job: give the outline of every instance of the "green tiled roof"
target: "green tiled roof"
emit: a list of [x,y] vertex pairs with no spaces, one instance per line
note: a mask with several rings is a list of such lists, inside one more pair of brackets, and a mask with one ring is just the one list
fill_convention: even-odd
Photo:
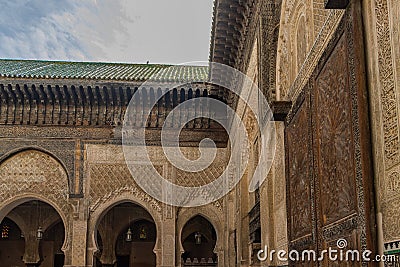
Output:
[[0,77],[15,78],[22,78],[77,79],[115,80],[120,81],[145,81],[151,78],[156,81],[205,81],[208,76],[208,67],[202,66],[163,65],[153,64],[135,64],[113,63],[81,62],[48,61],[30,60],[20,60],[0,59]]

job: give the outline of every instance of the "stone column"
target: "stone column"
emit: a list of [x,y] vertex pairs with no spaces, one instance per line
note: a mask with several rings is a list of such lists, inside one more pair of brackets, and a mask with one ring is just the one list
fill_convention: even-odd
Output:
[[[373,166],[375,181],[375,208],[377,224],[377,242],[378,254],[384,254],[384,243],[400,239],[400,223],[398,216],[400,197],[398,193],[400,189],[400,158],[399,147],[400,125],[398,119],[400,115],[400,70],[400,58],[400,48],[399,41],[400,33],[398,29],[400,4],[395,0],[379,0],[375,1],[361,1],[365,35],[367,75],[368,79],[371,138],[373,153]],[[384,263],[380,261],[379,266],[383,267]]]
[[40,266],[40,260],[41,262],[39,250],[40,240],[37,240],[36,236],[36,232],[32,231],[27,231],[25,235],[25,252],[23,258],[23,262],[24,262],[26,266],[32,267],[36,267]]
[[[176,217],[177,211],[175,207],[166,204],[162,204],[162,210],[160,233],[157,234],[157,254],[156,252],[157,260],[157,267],[175,267],[176,261],[176,221]],[[174,168],[170,165],[166,167],[165,166],[163,176],[169,180],[173,183],[176,181],[176,174]],[[163,193],[164,203],[171,203],[171,199],[174,197],[171,193],[172,189],[170,188],[163,188]]]
[[86,258],[87,236],[87,226],[88,228],[87,215],[85,201],[82,199],[73,199],[71,200],[74,210],[73,215],[71,219],[71,223],[70,224],[72,228],[72,243],[71,241],[72,246],[70,251],[71,255],[71,267],[82,267],[86,266]]
[[114,213],[112,209],[104,216],[103,220],[100,224],[99,227],[99,231],[102,237],[103,244],[103,248],[101,256],[100,261],[102,264],[102,266],[112,266],[116,263],[115,246],[115,236],[116,234],[112,232],[113,226]]
[[115,262],[116,262],[115,247],[115,241],[111,232],[112,231],[105,231],[105,235],[103,234],[104,239],[103,240],[103,249],[100,261],[102,264],[102,266],[114,266]]
[[216,266],[221,267],[225,267],[225,261],[224,254],[225,256],[224,250],[223,248],[219,248],[216,252],[216,253],[218,257],[218,265]]
[[102,264],[102,266],[114,266],[114,265],[116,261],[115,251],[115,247],[114,245],[109,243],[109,245],[103,247],[103,251],[101,256],[100,261]]
[[81,220],[74,220],[72,223],[72,256],[71,267],[84,267],[86,263],[86,253],[87,225],[87,221]]
[[[161,253],[157,254],[157,267],[174,267],[176,262],[175,249],[176,224],[175,219],[175,208],[171,206],[167,205],[163,205],[164,210],[163,215],[163,219],[161,232],[158,236],[162,238],[158,243],[161,244]],[[161,256],[161,259],[158,257]],[[159,263],[162,265],[158,265]]]
[[28,209],[23,212],[26,212],[28,216],[24,217],[20,212],[22,210],[17,211],[13,211],[8,214],[8,217],[17,224],[21,231],[24,235],[25,243],[25,249],[24,254],[22,259],[26,266],[40,266],[41,259],[40,258],[40,240],[37,240],[36,236],[38,227],[38,218],[36,213],[32,209]]
[[[233,189],[224,200],[224,206],[226,206],[225,221],[226,219],[225,230],[226,232],[221,237],[226,245],[226,252],[224,255],[224,262],[226,262],[226,266],[232,266],[230,267],[236,266],[236,258],[237,256],[235,252],[236,241],[235,236],[235,204],[234,202],[237,190]],[[221,262],[220,255],[218,255],[218,261]]]

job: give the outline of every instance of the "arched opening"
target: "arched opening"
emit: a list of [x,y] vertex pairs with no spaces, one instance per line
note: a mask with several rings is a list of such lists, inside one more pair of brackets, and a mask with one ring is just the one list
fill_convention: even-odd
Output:
[[57,211],[50,205],[39,200],[29,200],[16,206],[5,216],[0,225],[1,229],[0,250],[0,262],[6,266],[21,266],[60,267],[64,266],[64,255],[62,249],[65,237],[65,228],[61,217]]
[[156,243],[157,235],[157,231],[155,223],[152,217],[148,211],[142,207],[136,204],[128,202],[124,202],[113,207],[105,213],[105,215],[101,218],[96,231],[96,237],[99,250],[95,255],[95,267],[134,267],[138,266],[143,267],[151,267],[156,266],[156,256],[153,251]]
[[214,252],[217,240],[216,232],[212,224],[206,219],[199,215],[194,217],[187,222],[183,228],[181,238],[184,251],[182,258],[183,266],[205,266],[209,267],[213,266],[217,266],[217,256]]

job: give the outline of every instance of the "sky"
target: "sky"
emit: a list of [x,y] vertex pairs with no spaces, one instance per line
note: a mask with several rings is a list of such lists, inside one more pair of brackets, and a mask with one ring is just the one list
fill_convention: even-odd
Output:
[[0,58],[76,61],[147,63],[177,64],[196,61],[208,61],[212,18],[213,0],[12,0],[0,0]]

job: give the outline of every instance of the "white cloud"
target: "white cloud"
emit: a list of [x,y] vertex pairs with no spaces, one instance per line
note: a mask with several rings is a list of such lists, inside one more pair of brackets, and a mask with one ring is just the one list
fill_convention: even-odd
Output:
[[0,0],[0,58],[46,59],[55,60],[142,62],[177,63],[196,60],[207,60],[211,18],[212,0],[100,0],[96,1],[62,0],[16,0],[12,1]]

